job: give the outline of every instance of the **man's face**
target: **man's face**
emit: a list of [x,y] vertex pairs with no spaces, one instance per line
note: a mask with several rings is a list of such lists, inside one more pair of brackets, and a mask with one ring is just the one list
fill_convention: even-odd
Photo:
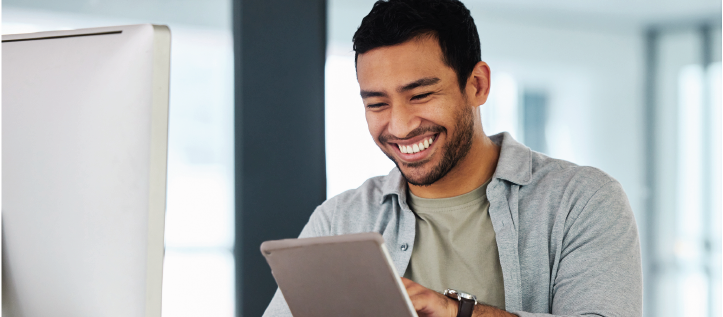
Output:
[[366,117],[370,133],[379,147],[398,167],[408,182],[414,185],[430,185],[445,176],[467,153],[471,147],[474,128],[473,106],[469,104],[465,94],[460,91],[455,71],[444,63],[441,49],[435,37],[421,37],[398,45],[374,49],[358,56],[357,65],[357,76],[366,111]]

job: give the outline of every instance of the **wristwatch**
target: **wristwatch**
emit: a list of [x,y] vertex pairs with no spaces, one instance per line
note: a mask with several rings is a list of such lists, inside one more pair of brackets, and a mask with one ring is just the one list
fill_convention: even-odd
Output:
[[445,296],[458,300],[459,302],[458,312],[456,317],[471,317],[475,306],[477,302],[476,296],[468,293],[452,289],[447,289],[443,292]]

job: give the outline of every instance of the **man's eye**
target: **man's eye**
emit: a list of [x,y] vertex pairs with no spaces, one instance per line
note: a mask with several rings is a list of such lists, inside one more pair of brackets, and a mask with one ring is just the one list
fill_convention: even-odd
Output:
[[433,93],[429,92],[431,93],[427,93],[413,96],[411,99],[412,100],[418,100],[423,99],[431,95]]
[[370,104],[365,107],[369,108],[379,108],[386,105],[386,103],[376,103],[374,104]]

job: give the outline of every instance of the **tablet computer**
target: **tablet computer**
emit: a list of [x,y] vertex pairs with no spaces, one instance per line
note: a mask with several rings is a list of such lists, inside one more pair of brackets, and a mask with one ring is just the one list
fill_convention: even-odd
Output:
[[294,317],[341,316],[384,316],[417,317],[416,313],[386,248],[382,236],[376,232],[334,236],[266,241],[261,246],[262,253],[271,267],[273,275]]

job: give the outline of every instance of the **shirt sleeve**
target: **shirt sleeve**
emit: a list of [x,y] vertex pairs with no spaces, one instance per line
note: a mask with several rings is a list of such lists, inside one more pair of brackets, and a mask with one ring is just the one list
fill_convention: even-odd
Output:
[[616,181],[610,181],[595,192],[581,210],[571,212],[566,221],[559,264],[552,289],[551,315],[522,312],[512,312],[522,317],[537,316],[642,316],[642,271],[639,239],[634,216],[626,196],[620,184]]
[[[299,238],[303,238],[323,236],[328,236],[330,233],[330,216],[331,210],[325,207],[326,204],[322,204],[315,209],[309,220],[300,233]],[[281,291],[278,287],[269,305],[263,315],[263,317],[293,317]]]

